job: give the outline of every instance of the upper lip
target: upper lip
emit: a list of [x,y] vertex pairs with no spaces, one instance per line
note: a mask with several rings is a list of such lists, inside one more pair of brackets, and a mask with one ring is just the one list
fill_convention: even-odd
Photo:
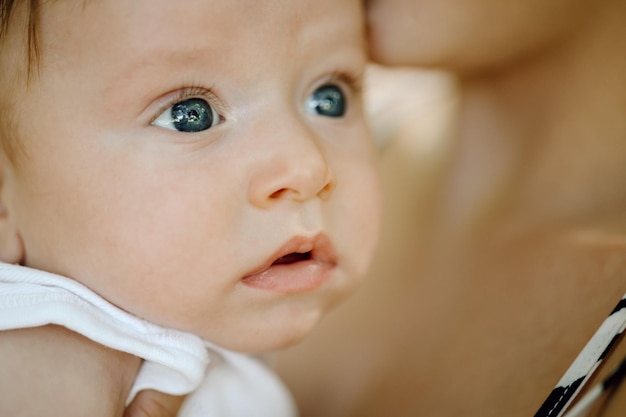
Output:
[[325,233],[320,233],[311,237],[301,236],[294,236],[285,243],[259,266],[247,274],[246,277],[260,273],[268,269],[279,259],[290,254],[301,253],[301,254],[310,253],[310,259],[322,263],[337,264],[337,257],[335,249],[329,237]]

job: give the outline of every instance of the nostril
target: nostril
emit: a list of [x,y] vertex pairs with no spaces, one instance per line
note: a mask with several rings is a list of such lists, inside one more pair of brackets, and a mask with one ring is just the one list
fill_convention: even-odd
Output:
[[288,190],[287,188],[282,188],[278,190],[273,192],[269,197],[271,199],[278,199],[282,197]]
[[[301,194],[289,188],[282,188],[273,192],[269,195],[269,199],[274,200],[280,199],[291,192],[293,192],[299,196]],[[332,191],[334,188],[334,183],[328,183],[316,193],[320,198],[324,198],[332,193]]]
[[334,190],[335,186],[334,180],[333,182],[329,182],[318,192],[318,196],[322,199],[325,199],[332,194],[333,188]]

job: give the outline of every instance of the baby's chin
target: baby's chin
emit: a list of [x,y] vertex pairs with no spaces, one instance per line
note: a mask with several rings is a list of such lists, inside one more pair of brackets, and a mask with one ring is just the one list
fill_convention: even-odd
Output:
[[237,352],[253,354],[270,352],[287,348],[299,343],[307,337],[319,322],[323,314],[313,314],[305,320],[300,320],[289,323],[285,322],[271,326],[266,326],[252,330],[243,330],[239,333],[222,334],[218,335],[206,334],[197,334],[204,339],[223,348]]

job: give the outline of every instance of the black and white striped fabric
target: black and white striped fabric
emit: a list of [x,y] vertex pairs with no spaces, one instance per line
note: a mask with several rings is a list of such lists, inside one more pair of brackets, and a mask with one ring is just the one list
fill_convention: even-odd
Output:
[[608,389],[620,381],[626,371],[626,362],[624,362],[607,378],[588,392],[584,397],[579,399],[575,406],[568,410],[569,405],[576,399],[581,390],[619,339],[626,326],[626,293],[618,304],[580,353],[536,414],[535,417],[575,417],[584,416],[587,409]]

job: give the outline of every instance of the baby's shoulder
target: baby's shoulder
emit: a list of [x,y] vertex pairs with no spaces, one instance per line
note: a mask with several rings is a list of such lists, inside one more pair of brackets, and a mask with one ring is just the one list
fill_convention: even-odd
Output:
[[0,409],[0,415],[23,415],[25,410],[29,410],[28,415],[101,416],[123,416],[126,397],[140,365],[139,359],[95,343],[84,337],[62,327],[54,326],[43,326],[34,328],[4,331],[0,331]]

